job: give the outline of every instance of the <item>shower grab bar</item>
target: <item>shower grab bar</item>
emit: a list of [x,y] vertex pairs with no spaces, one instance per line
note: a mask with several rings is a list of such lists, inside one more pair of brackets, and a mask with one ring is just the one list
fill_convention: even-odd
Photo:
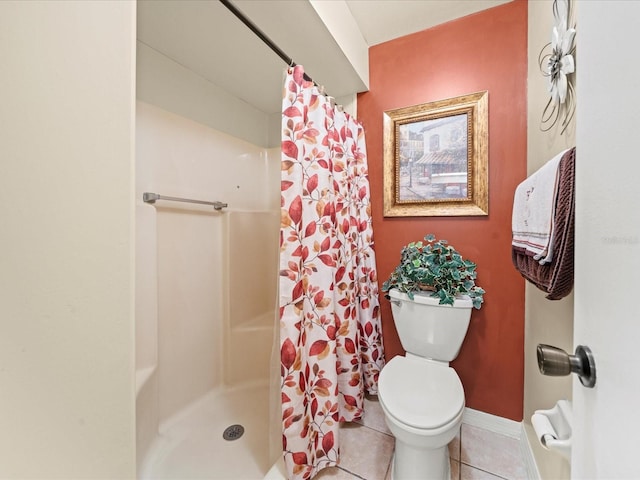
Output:
[[148,192],[143,192],[143,202],[153,204],[158,200],[162,200],[182,202],[200,204],[207,205],[211,205],[217,211],[219,211],[229,206],[227,205],[229,204],[218,201],[213,202],[190,199],[175,197],[165,196],[154,193]]

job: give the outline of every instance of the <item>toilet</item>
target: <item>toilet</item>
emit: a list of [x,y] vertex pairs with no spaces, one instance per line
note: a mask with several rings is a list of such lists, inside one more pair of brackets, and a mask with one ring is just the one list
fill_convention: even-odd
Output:
[[450,469],[448,444],[456,435],[461,425],[465,402],[463,386],[455,370],[448,363],[457,357],[468,328],[473,304],[468,296],[457,297],[453,305],[439,305],[439,299],[428,292],[414,293],[414,300],[396,289],[391,289],[389,293],[394,321],[403,347],[406,351],[406,356],[397,356],[387,363],[380,374],[378,385],[378,400],[384,412],[386,422],[396,440],[391,476],[392,480],[418,480],[427,479],[450,480]]

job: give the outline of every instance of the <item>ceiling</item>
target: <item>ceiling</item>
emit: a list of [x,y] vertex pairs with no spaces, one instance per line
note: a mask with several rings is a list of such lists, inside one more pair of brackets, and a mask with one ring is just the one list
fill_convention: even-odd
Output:
[[[339,97],[366,90],[368,79],[366,56],[367,47],[418,31],[510,1],[502,0],[232,0],[234,5],[239,9],[275,43],[298,64],[304,65],[305,71],[331,95]],[[266,113],[280,112],[284,62],[222,4],[216,0],[139,0],[138,5],[138,41],[170,58],[210,82]],[[330,32],[326,22],[318,14],[318,7],[334,9],[341,8],[348,23],[351,40],[365,48],[365,65],[358,70],[353,58],[340,42],[345,39]],[[320,4],[315,9],[313,3]]]
[[509,2],[510,0],[345,0],[360,29],[368,45],[371,46],[413,33],[424,30],[443,23]]

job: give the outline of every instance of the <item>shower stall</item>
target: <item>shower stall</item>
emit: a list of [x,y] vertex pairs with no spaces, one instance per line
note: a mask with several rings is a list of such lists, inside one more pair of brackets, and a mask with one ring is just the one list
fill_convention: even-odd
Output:
[[[280,158],[283,74],[286,64],[219,1],[167,0],[162,2],[137,0],[136,99],[136,300],[137,458],[139,478],[203,478],[246,479],[279,478],[272,466],[282,453],[277,294],[280,214]],[[322,6],[308,2],[233,2],[278,41],[297,61],[306,63],[329,85],[336,100],[352,113],[355,107],[355,92],[366,89],[362,72],[368,72],[366,43],[358,44],[360,72],[345,57],[316,8]],[[158,199],[153,203],[143,202],[144,193],[227,204],[226,208]],[[316,52],[300,41],[299,29],[312,31],[324,49]]]
[[[279,423],[274,416],[273,394],[277,395],[279,371],[272,372],[271,354],[275,344],[279,210],[279,149],[264,149],[140,101],[137,106],[136,196],[137,200],[137,263],[136,267],[138,478],[206,478],[243,479],[264,477],[280,451]],[[221,201],[229,205],[219,211],[206,205],[158,200],[153,204],[142,201],[145,191],[166,196]]]

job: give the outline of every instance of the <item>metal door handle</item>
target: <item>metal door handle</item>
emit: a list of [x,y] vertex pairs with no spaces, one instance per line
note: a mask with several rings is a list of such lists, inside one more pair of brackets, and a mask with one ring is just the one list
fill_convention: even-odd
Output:
[[578,374],[581,382],[585,387],[594,388],[596,381],[596,374],[595,361],[591,351],[588,347],[580,345],[575,349],[575,355],[571,355],[559,348],[553,346],[542,344],[537,345],[537,358],[539,370],[543,375],[552,376],[564,376],[574,373]]

